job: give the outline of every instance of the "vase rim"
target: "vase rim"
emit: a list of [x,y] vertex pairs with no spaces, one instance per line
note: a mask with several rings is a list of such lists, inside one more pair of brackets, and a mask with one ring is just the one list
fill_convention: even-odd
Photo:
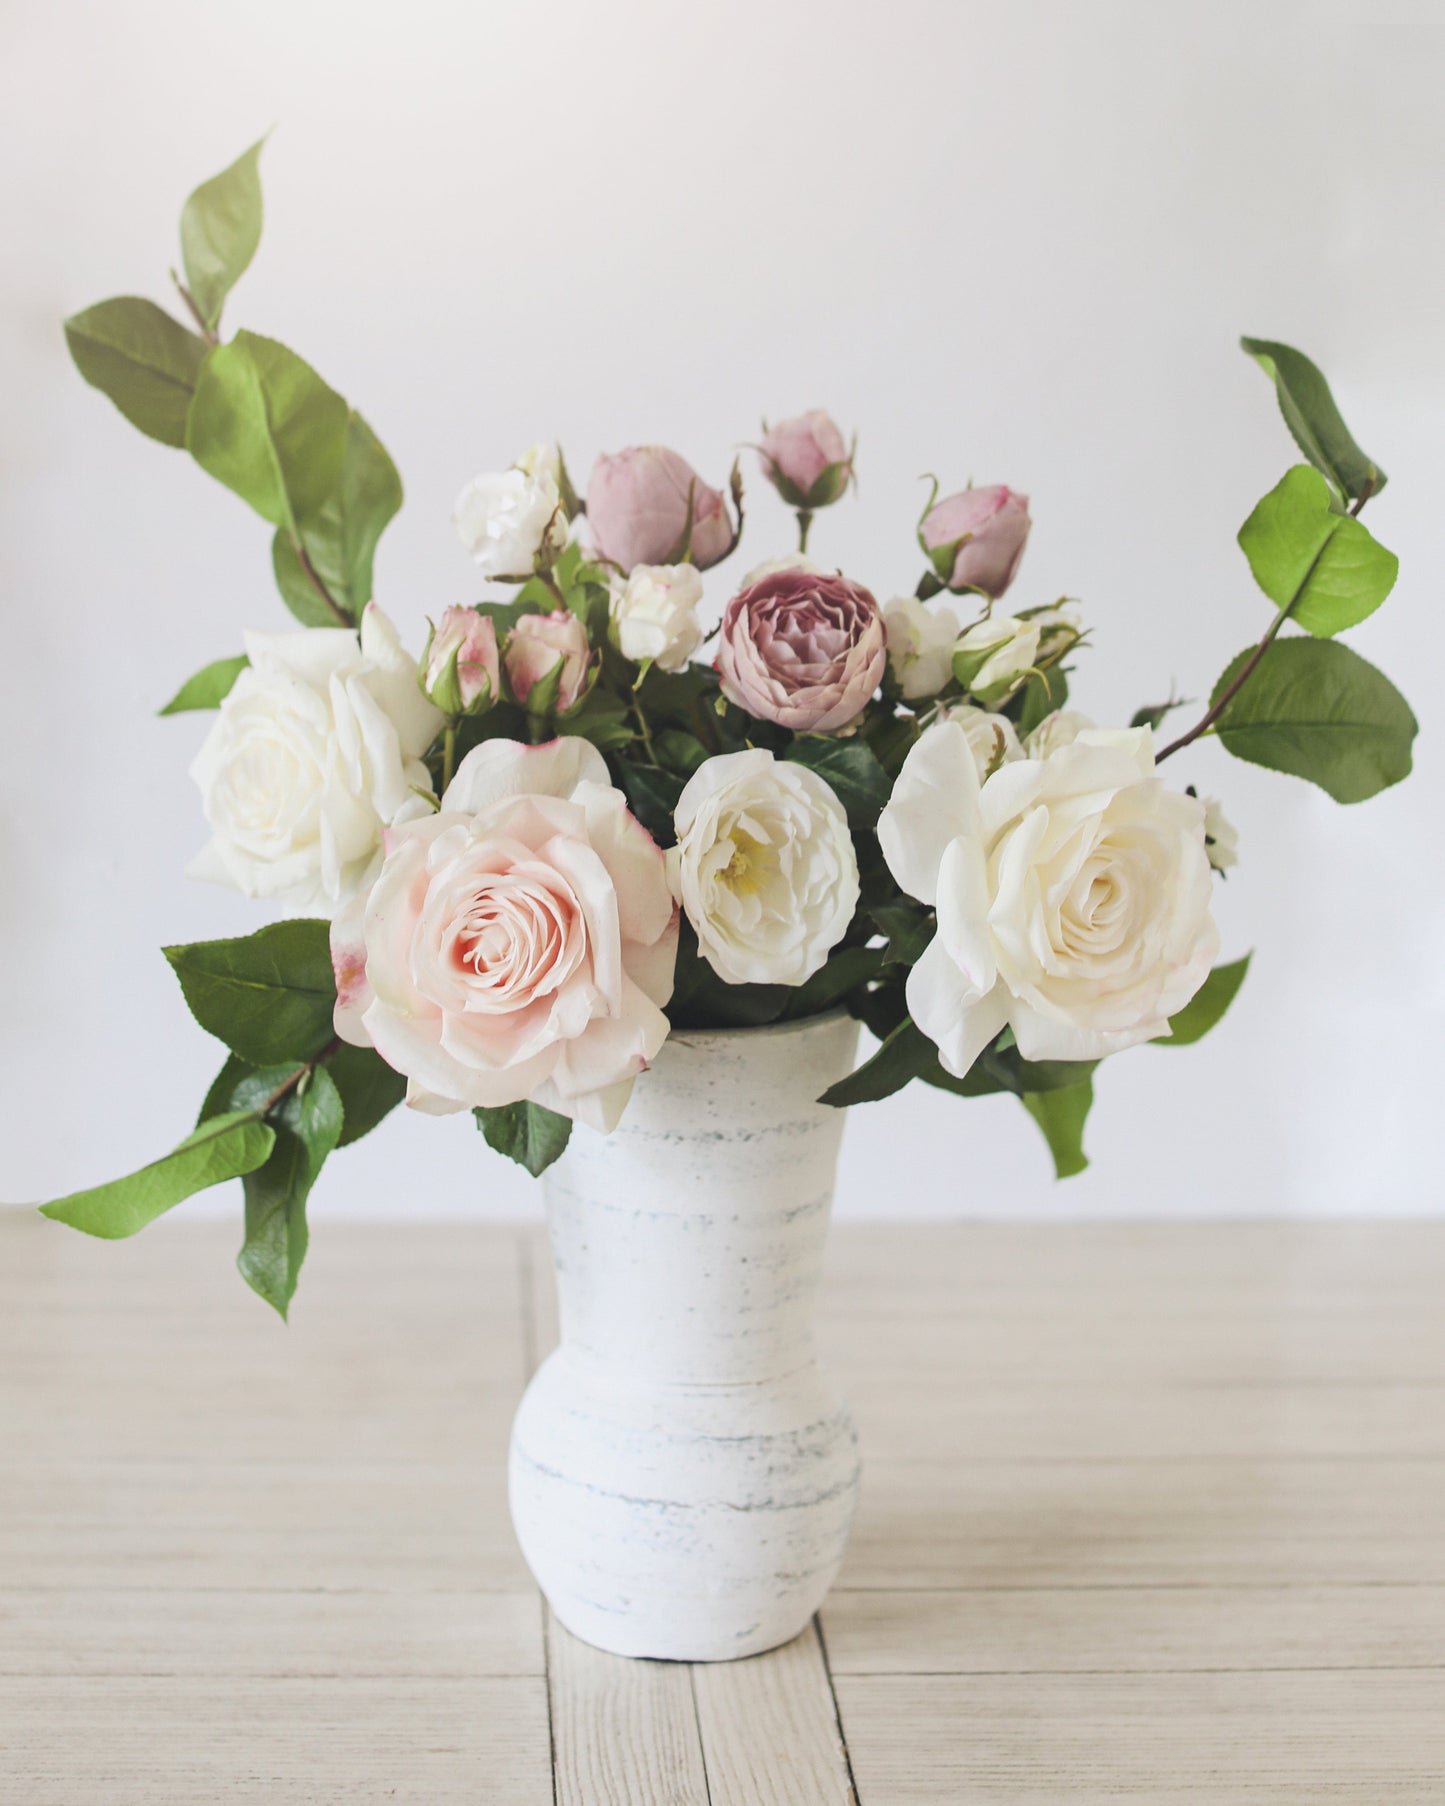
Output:
[[744,1026],[671,1030],[664,1047],[676,1044],[693,1045],[703,1042],[720,1041],[778,1039],[852,1019],[846,1009],[839,1007],[825,1012],[781,1022]]

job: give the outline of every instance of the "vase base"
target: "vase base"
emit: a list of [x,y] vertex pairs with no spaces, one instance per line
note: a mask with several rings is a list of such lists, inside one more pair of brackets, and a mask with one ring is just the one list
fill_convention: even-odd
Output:
[[759,1655],[788,1643],[808,1628],[828,1588],[820,1585],[815,1602],[774,1602],[765,1619],[743,1629],[701,1629],[667,1622],[672,1615],[663,1605],[656,1615],[647,1612],[618,1614],[575,1600],[547,1600],[554,1617],[570,1635],[603,1652],[627,1658],[696,1663],[724,1662]]

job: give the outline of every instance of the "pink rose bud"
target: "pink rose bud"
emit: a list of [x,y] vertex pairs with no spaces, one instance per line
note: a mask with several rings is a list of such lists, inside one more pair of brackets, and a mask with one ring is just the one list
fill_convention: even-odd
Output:
[[816,409],[766,429],[759,450],[763,472],[786,502],[795,508],[812,510],[832,503],[842,495],[852,474],[852,454],[838,426],[825,411]]
[[[534,714],[566,714],[589,692],[596,668],[583,622],[567,608],[547,613],[522,614],[507,637],[504,658],[507,681],[517,702]],[[556,673],[556,693],[548,697],[543,691],[533,700],[533,691]]]
[[449,606],[430,635],[423,661],[421,687],[430,700],[448,716],[481,714],[496,701],[500,690],[498,649],[494,621],[469,606]]
[[799,732],[835,732],[858,717],[878,686],[886,665],[886,633],[878,604],[865,588],[841,576],[790,568],[767,575],[731,599],[723,614],[717,663],[725,697],[749,713]]
[[1031,526],[1027,498],[1003,485],[967,489],[930,507],[920,524],[919,540],[943,583],[953,591],[974,590],[995,599],[1003,595],[1015,579]]
[[716,564],[732,550],[737,536],[722,493],[705,485],[682,456],[663,446],[642,446],[599,456],[592,470],[585,501],[592,544],[597,554],[629,574],[638,564],[665,565],[687,562],[701,570]]

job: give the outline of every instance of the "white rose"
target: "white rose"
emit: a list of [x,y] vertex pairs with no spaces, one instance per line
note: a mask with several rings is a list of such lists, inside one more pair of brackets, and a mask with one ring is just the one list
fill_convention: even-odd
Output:
[[958,619],[948,607],[930,609],[914,596],[900,596],[889,601],[884,609],[889,665],[904,700],[913,701],[937,695],[952,679],[952,653],[959,636]]
[[943,711],[939,718],[952,722],[961,727],[972,751],[980,783],[1001,764],[1021,759],[1024,755],[1014,724],[1005,716],[967,704],[953,706]]
[[374,604],[366,606],[358,636],[347,629],[310,629],[284,635],[243,635],[250,664],[240,673],[191,769],[213,837],[189,869],[192,875],[233,885],[246,894],[329,915],[367,880],[379,861],[383,831],[430,780],[420,759],[444,718],[419,690],[416,663],[400,646],[394,626]]
[[830,786],[816,773],[798,763],[777,761],[769,750],[755,749],[708,758],[684,788],[674,815],[679,844],[667,854],[669,881],[697,935],[700,951],[724,982],[800,985],[820,968],[849,925],[859,897],[858,868],[845,814]]
[[623,655],[639,664],[649,659],[665,672],[681,671],[704,638],[696,613],[703,596],[702,578],[695,567],[691,565],[637,565],[626,578],[614,578],[611,583],[613,635]]
[[533,478],[545,475],[550,477],[560,493],[562,486],[563,463],[559,446],[553,442],[538,442],[526,450],[516,462],[516,468]]
[[943,1067],[960,1077],[1007,1023],[1028,1060],[1089,1060],[1168,1032],[1168,1021],[1202,985],[1218,949],[1201,803],[1191,796],[1167,791],[1156,776],[1149,730],[1086,731],[1047,759],[1006,763],[981,787],[966,736],[955,723],[941,722],[929,727],[907,757],[877,831],[888,866],[904,891],[937,909],[938,932],[907,978],[906,997],[913,1020],[938,1046]]
[[521,578],[530,575],[543,550],[557,551],[566,542],[567,528],[557,479],[545,465],[532,474],[516,466],[504,472],[479,475],[466,485],[456,501],[453,518],[458,535],[486,577]]
[[740,589],[746,589],[768,576],[787,571],[797,570],[815,574],[822,574],[824,568],[802,553],[790,553],[761,563],[748,571],[742,578]]
[[965,655],[967,673],[965,687],[975,695],[998,701],[1016,686],[1036,663],[1041,631],[1037,618],[1026,619],[1005,615],[994,615],[978,622],[964,632],[955,643],[954,653]]
[[1204,827],[1209,863],[1214,870],[1224,872],[1238,863],[1238,832],[1225,816],[1221,804],[1215,799],[1207,797],[1204,801]]
[[1079,711],[1060,709],[1052,712],[1025,738],[1024,747],[1027,757],[1034,759],[1043,759],[1075,741],[1081,732],[1094,730],[1096,723]]

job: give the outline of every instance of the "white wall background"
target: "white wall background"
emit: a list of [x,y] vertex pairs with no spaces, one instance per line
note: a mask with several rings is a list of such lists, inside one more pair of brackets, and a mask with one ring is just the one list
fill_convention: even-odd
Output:
[[[165,296],[181,199],[267,127],[265,239],[228,318],[290,342],[369,416],[402,468],[409,503],[381,545],[377,594],[417,645],[424,615],[476,592],[447,515],[462,479],[554,434],[582,475],[598,450],[651,439],[675,444],[715,481],[760,419],[823,404],[860,435],[860,493],[819,523],[818,549],[884,594],[913,584],[920,471],[1015,484],[1032,494],[1036,525],[1017,601],[1081,595],[1098,633],[1075,697],[1107,720],[1179,686],[1196,696],[1268,620],[1232,536],[1293,455],[1263,378],[1234,346],[1242,330],[1295,341],[1325,365],[1355,431],[1394,477],[1369,520],[1403,560],[1397,596],[1351,642],[1395,675],[1423,718],[1414,781],[1355,810],[1202,747],[1169,768],[1227,799],[1244,858],[1219,899],[1226,954],[1261,951],[1227,1027],[1190,1053],[1144,1049],[1109,1064],[1099,1083],[1088,1175],[1056,1187],[1034,1128],[1010,1099],[963,1103],[920,1091],[853,1113],[839,1203],[847,1214],[1028,1216],[1419,1213],[1439,1209],[1445,944],[1440,738],[1445,390],[1445,31],[1437,7],[944,1],[568,0],[254,1],[230,8],[177,0],[6,0],[0,42],[0,592],[3,598],[0,920],[6,1197],[50,1196],[144,1162],[180,1137],[221,1055],[188,1018],[157,945],[254,928],[257,906],[181,879],[202,829],[186,768],[208,718],[155,721],[152,712],[194,668],[237,647],[240,628],[287,623],[270,585],[267,528],[185,459],[138,436],[67,364],[60,317],[114,292]],[[313,1210],[498,1215],[536,1207],[530,1182],[488,1152],[466,1117],[440,1123],[398,1115],[323,1177]],[[753,483],[745,557],[784,550],[790,518]]]

